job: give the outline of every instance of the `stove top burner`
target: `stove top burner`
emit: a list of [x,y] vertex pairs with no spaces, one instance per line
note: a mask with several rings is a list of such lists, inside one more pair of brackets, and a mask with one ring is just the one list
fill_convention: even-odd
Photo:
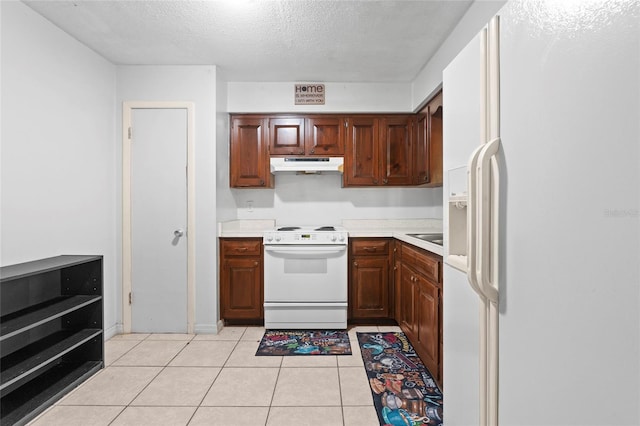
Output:
[[314,229],[316,231],[336,231],[335,227],[333,226],[324,226]]
[[284,227],[281,227],[276,230],[278,231],[293,231],[301,229],[300,227],[294,226],[288,226]]

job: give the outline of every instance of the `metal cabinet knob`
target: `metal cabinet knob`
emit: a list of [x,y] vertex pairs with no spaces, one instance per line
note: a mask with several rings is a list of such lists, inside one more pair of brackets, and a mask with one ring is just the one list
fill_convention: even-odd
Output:
[[174,235],[176,238],[180,238],[180,237],[184,236],[184,230],[182,229],[178,229],[174,231]]

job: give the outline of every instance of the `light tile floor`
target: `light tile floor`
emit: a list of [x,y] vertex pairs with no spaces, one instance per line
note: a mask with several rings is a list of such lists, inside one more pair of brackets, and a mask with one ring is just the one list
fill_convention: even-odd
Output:
[[124,425],[147,426],[219,425],[223,426],[252,425],[374,426],[378,423],[355,332],[399,331],[399,327],[353,327],[349,331],[353,355],[329,356],[256,357],[255,353],[265,329],[260,327],[226,327],[218,335],[149,334],[132,334],[115,336],[105,343],[105,368],[31,422],[30,426],[73,426]]

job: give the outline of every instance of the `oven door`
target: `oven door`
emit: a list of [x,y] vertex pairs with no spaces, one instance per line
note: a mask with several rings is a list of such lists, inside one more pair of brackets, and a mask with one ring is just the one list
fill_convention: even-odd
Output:
[[347,302],[347,282],[348,278],[347,263],[347,245],[291,245],[273,246],[265,245],[264,278],[264,302]]

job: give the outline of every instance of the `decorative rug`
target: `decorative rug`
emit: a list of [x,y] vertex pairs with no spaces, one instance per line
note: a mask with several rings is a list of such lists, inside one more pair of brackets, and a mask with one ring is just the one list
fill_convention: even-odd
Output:
[[442,392],[432,376],[415,352],[407,337],[401,332],[358,333],[357,336],[370,385],[375,407],[381,425],[415,426],[424,425],[443,426],[443,397]]
[[331,331],[325,330],[317,331],[299,330],[289,331],[267,330],[263,336],[255,356],[284,356],[307,355],[351,355],[351,348],[349,338],[346,331]]

